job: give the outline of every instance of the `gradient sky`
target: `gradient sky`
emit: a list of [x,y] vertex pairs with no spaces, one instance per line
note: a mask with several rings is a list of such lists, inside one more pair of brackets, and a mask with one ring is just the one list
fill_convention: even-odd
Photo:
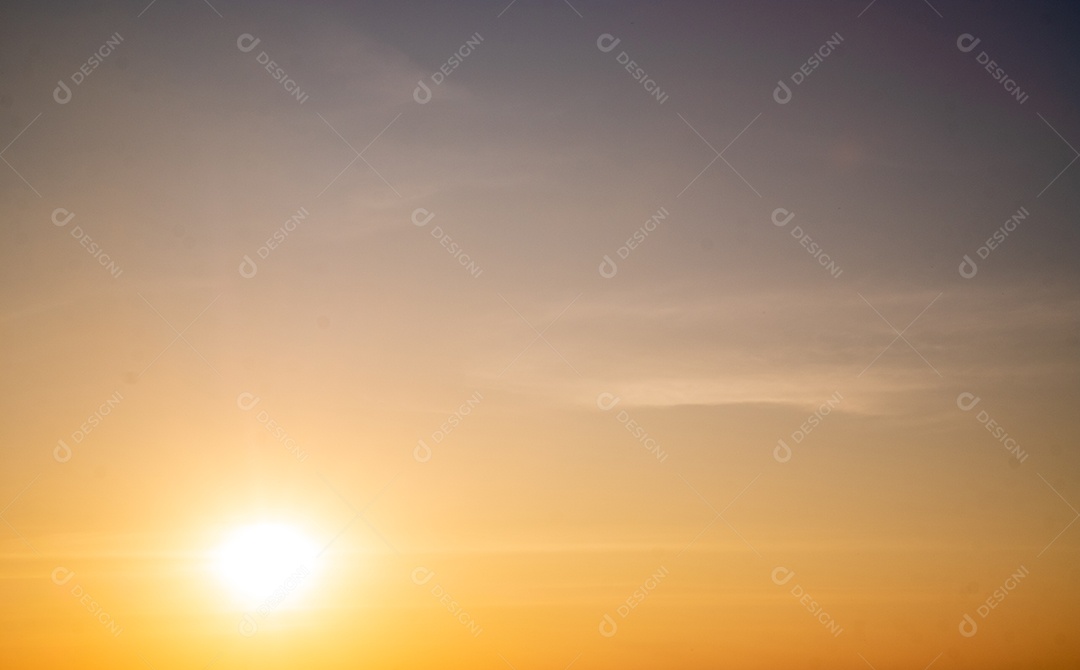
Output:
[[[155,0],[151,3],[8,3],[0,31],[0,189],[4,210],[0,295],[4,420],[0,425],[0,660],[2,668],[618,668],[1058,669],[1080,666],[1080,494],[1079,243],[1080,17],[1070,4],[893,0],[818,3],[545,1],[308,3]],[[245,634],[245,612],[214,573],[215,554],[233,529],[265,520],[292,526],[324,549],[310,578]],[[799,84],[791,77],[837,33],[842,39]],[[979,62],[984,52],[1026,96],[1021,103]],[[265,52],[305,96],[302,103],[259,62]],[[978,251],[1022,207],[1028,214],[992,250]],[[666,96],[661,103],[620,62],[632,59]],[[822,266],[806,234],[841,272]],[[782,105],[773,94],[781,80],[793,93]],[[981,40],[970,52],[957,47],[962,34]]]

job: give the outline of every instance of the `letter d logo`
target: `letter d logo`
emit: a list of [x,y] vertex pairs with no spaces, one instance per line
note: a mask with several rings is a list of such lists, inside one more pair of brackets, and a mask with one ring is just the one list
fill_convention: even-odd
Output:
[[963,392],[958,396],[956,401],[958,408],[964,411],[968,411],[975,407],[981,398],[969,392]]
[[52,581],[58,586],[62,586],[69,582],[73,578],[75,573],[73,571],[63,567],[56,567],[51,574]]
[[778,80],[778,84],[773,93],[774,100],[781,105],[786,104],[792,99],[792,93],[790,89],[782,80]]
[[415,460],[422,463],[430,460],[432,455],[432,449],[420,438],[417,445],[414,449],[413,454]]
[[244,255],[242,263],[238,267],[239,274],[244,278],[253,278],[257,273],[257,264],[248,255]]
[[433,571],[425,567],[417,567],[412,571],[411,576],[412,580],[416,585],[421,586],[429,582],[434,575]]
[[778,566],[772,571],[771,576],[772,581],[778,586],[782,586],[789,582],[794,576],[794,572],[786,567]]
[[966,53],[971,51],[982,41],[978,38],[975,38],[971,33],[966,33],[959,36],[957,40],[957,46],[960,51]]
[[774,458],[777,462],[784,463],[788,462],[792,456],[792,450],[783,439],[779,439],[773,453]]
[[237,396],[237,406],[242,410],[247,411],[253,409],[259,402],[261,398],[249,392],[243,392]]
[[413,224],[418,227],[426,226],[435,216],[435,214],[424,208],[417,208],[412,212],[411,219]]
[[776,226],[781,227],[785,226],[794,218],[794,214],[783,208],[776,208],[772,214],[772,221]]
[[53,212],[51,218],[54,225],[58,227],[66,226],[75,216],[72,212],[63,208],[56,208]]
[[61,438],[58,443],[53,452],[53,456],[56,461],[62,463],[69,461],[72,456],[72,451],[68,445]]
[[255,635],[258,630],[258,625],[254,618],[248,613],[244,613],[238,623],[238,630],[241,635],[245,637],[250,637]]
[[68,103],[72,97],[72,93],[70,89],[62,80],[58,80],[58,84],[54,91],[53,95],[54,99],[57,103],[62,105]]
[[413,96],[415,101],[420,104],[425,104],[431,100],[432,96],[430,88],[422,81],[419,81],[417,86],[414,90]]
[[597,405],[600,410],[604,411],[608,411],[616,406],[620,400],[620,398],[612,393],[604,392],[597,397]]
[[968,255],[964,255],[963,259],[958,269],[960,276],[966,279],[973,278],[977,272],[977,265]]
[[617,265],[608,255],[604,255],[603,260],[598,269],[600,276],[607,279],[612,278],[617,274]]
[[248,33],[240,35],[237,39],[237,46],[239,50],[246,53],[251,51],[259,44],[261,40]]
[[608,33],[606,33],[599,36],[597,40],[597,46],[599,50],[605,53],[612,51],[620,42],[621,40]]
[[599,625],[599,633],[605,637],[613,637],[617,632],[618,627],[616,622],[610,615],[605,613]]
[[959,625],[959,633],[965,637],[973,637],[977,632],[978,626],[974,619],[965,613],[965,614]]

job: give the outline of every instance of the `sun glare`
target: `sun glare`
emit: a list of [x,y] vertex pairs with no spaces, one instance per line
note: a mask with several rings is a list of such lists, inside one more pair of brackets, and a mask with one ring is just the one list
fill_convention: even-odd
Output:
[[235,595],[248,601],[265,599],[279,592],[286,594],[308,579],[313,569],[318,551],[317,547],[299,532],[288,526],[271,523],[262,523],[241,528],[235,531],[220,549],[217,564],[218,572],[224,582]]

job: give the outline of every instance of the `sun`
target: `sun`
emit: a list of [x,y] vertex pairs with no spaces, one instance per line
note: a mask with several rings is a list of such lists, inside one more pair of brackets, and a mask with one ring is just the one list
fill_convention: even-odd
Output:
[[275,523],[261,523],[240,528],[233,532],[219,550],[217,557],[217,572],[228,588],[238,597],[249,603],[256,603],[276,595],[284,597],[309,578],[315,566],[318,550],[316,546],[301,533],[292,527]]

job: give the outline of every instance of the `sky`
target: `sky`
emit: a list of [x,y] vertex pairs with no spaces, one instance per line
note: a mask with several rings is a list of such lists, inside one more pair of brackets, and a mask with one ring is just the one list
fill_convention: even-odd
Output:
[[[1080,206],[1080,53],[1077,8],[1055,1],[861,0],[820,3],[558,0],[345,3],[143,0],[133,2],[7,3],[0,27],[0,275],[0,402],[0,666],[7,668],[389,668],[558,669],[1070,668],[1080,666],[1080,451],[1080,267],[1076,263]],[[228,548],[249,529],[285,529],[222,570]]]

